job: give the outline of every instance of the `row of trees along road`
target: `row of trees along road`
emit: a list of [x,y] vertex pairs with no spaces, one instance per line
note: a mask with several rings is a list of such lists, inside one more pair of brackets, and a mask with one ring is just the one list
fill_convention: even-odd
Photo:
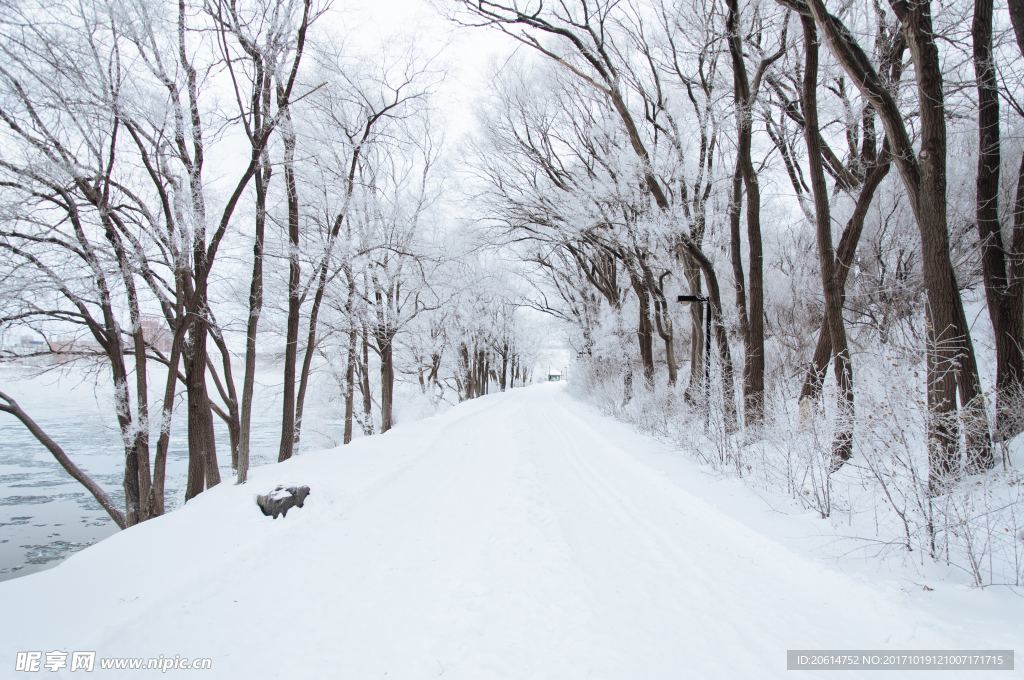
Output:
[[[250,464],[259,353],[280,353],[274,378],[281,386],[279,461],[297,452],[313,377],[331,373],[338,379],[343,441],[393,427],[395,382],[405,377],[435,401],[462,399],[520,384],[535,357],[536,340],[519,328],[515,304],[496,291],[501,275],[485,268],[443,226],[436,202],[443,189],[441,133],[433,115],[433,95],[443,75],[434,58],[408,41],[396,40],[369,60],[357,50],[339,48],[329,8],[312,0],[187,0],[162,4],[139,0],[90,0],[80,3],[4,2],[0,14],[0,252],[0,324],[44,339],[39,350],[5,349],[5,358],[22,364],[44,354],[51,365],[88,364],[107,376],[123,450],[123,505],[75,463],[71,442],[57,442],[10,392],[0,392],[0,410],[17,417],[123,528],[165,512],[167,463],[176,411],[185,410],[188,448],[187,500],[223,481],[214,421],[222,421],[237,482],[245,482]],[[469,319],[462,311],[489,287],[487,314]]]
[[[445,76],[435,57],[399,39],[368,55],[337,39],[338,13],[311,0],[185,0],[160,6],[140,0],[89,0],[65,7],[30,1],[4,3],[0,19],[0,282],[0,324],[42,337],[47,358],[99,366],[109,382],[124,453],[124,511],[7,392],[0,392],[0,409],[18,418],[123,527],[164,513],[167,461],[176,410],[185,409],[189,456],[186,499],[222,481],[215,422],[225,426],[232,469],[245,482],[253,449],[254,402],[260,353],[280,353],[275,378],[281,386],[279,461],[295,455],[318,375],[336,379],[343,442],[392,427],[396,386],[404,380],[435,401],[467,399],[527,382],[541,343],[523,322],[525,305],[564,321],[583,368],[613,374],[623,402],[664,384],[694,406],[719,413],[725,434],[754,438],[772,421],[772,389],[786,383],[797,355],[800,409],[831,417],[830,470],[837,471],[857,452],[857,358],[909,325],[924,361],[930,491],[994,466],[993,441],[1006,441],[1024,428],[1024,149],[1020,143],[1024,8],[1020,0],[996,8],[991,0],[878,0],[845,4],[814,0],[445,0],[437,2],[456,26],[497,32],[518,48],[475,100],[480,123],[472,144],[445,145],[435,94]],[[963,298],[974,286],[982,291],[995,354],[994,410],[989,408]],[[462,209],[485,224],[477,239],[456,238],[448,227],[458,182],[470,197]],[[707,299],[689,307],[680,326],[679,291]],[[707,385],[705,360],[717,367]],[[502,273],[513,259],[519,276]]]
[[[1024,156],[1017,142],[1001,146],[1000,130],[1019,130],[1024,4],[1011,0],[1008,11],[995,12],[991,0],[934,3],[924,0],[829,4],[824,0],[581,0],[572,3],[454,0],[447,5],[454,22],[503,33],[535,56],[514,61],[499,73],[475,165],[498,235],[515,244],[547,284],[538,304],[576,325],[579,356],[597,358],[600,333],[627,338],[626,325],[635,326],[634,348],[614,357],[624,368],[624,401],[633,393],[635,364],[648,389],[655,379],[658,341],[669,386],[677,380],[671,289],[707,296],[720,389],[717,398],[727,429],[755,434],[766,420],[766,368],[772,360],[766,330],[765,212],[813,225],[817,280],[789,283],[820,299],[816,345],[806,357],[801,401],[808,405],[820,397],[831,365],[836,383],[831,468],[838,470],[855,451],[854,359],[850,350],[848,318],[865,324],[863,310],[851,309],[846,289],[852,273],[870,264],[858,248],[866,226],[875,233],[905,207],[917,236],[916,253],[901,250],[896,266],[919,282],[924,298],[929,484],[937,493],[963,473],[978,473],[994,466],[993,436],[961,291],[980,279],[996,341],[995,436],[1002,440],[1019,432],[1024,338]],[[696,400],[703,377],[703,308],[690,306],[690,373],[686,396]],[[974,169],[951,159],[950,134],[978,148]],[[888,217],[876,218],[875,198],[897,182],[901,191]],[[880,251],[873,265],[884,274],[894,259]],[[733,338],[738,338],[743,368],[734,375]]]

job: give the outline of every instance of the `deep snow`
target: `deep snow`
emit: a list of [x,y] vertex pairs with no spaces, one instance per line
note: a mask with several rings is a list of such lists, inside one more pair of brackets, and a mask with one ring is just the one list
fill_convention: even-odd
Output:
[[[13,677],[17,650],[96,650],[100,657],[213,657],[212,671],[168,673],[221,679],[322,678],[575,679],[766,678],[786,676],[786,649],[1019,649],[1024,638],[1024,598],[1006,588],[971,590],[937,584],[928,591],[908,577],[880,579],[845,562],[813,555],[810,538],[825,529],[806,516],[782,517],[738,483],[716,480],[665,447],[571,398],[562,385],[544,385],[476,399],[437,416],[338,448],[255,469],[247,486],[219,486],[171,514],[108,538],[51,570],[0,584],[0,675]],[[259,513],[253,498],[280,483],[311,486],[306,506],[275,522]],[[168,677],[156,671],[97,672],[93,677]],[[965,677],[968,673],[907,673],[907,677]],[[40,672],[49,677],[78,677],[81,673]],[[1022,677],[1019,671],[979,677]],[[843,679],[875,675],[848,671]]]

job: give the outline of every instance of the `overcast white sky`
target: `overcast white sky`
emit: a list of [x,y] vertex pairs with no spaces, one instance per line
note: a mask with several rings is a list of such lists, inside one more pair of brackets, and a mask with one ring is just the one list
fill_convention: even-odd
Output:
[[329,19],[332,26],[337,25],[347,38],[375,46],[392,37],[414,36],[418,44],[431,53],[440,52],[443,65],[447,67],[448,75],[434,100],[443,117],[449,143],[455,142],[474,125],[474,102],[480,95],[495,62],[499,63],[507,57],[515,47],[515,43],[495,30],[459,27],[446,19],[438,8],[447,4],[447,0],[334,0]]

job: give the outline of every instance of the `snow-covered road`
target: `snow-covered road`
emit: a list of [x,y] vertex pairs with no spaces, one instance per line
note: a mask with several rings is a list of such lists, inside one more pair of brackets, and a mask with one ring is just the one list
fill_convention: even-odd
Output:
[[[889,584],[880,586],[770,537],[711,496],[719,486],[690,464],[667,469],[650,463],[665,450],[574,400],[562,386],[546,385],[483,398],[347,447],[259,469],[245,488],[226,486],[202,495],[182,510],[104,541],[53,570],[0,584],[0,678],[11,676],[17,650],[97,650],[99,657],[212,657],[212,671],[179,674],[220,679],[322,678],[597,679],[645,680],[784,677],[787,649],[993,649],[1024,640],[1020,621],[986,621],[984,612],[949,612]],[[251,497],[281,481],[311,485],[307,506],[275,522],[259,514]],[[99,672],[94,677],[168,677],[157,672]],[[85,673],[41,671],[43,676],[75,678]],[[842,678],[877,677],[877,673],[845,672]]]

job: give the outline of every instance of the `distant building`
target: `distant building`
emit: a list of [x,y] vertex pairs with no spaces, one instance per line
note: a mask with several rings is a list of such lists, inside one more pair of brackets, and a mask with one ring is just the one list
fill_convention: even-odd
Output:
[[165,326],[164,321],[161,317],[153,316],[145,316],[141,321],[141,327],[146,344],[157,351],[165,353],[170,351],[172,343],[173,337],[168,328]]
[[562,380],[562,372],[556,369],[549,369],[547,378],[548,382],[558,382]]
[[20,336],[20,347],[32,350],[41,350],[46,348],[46,343],[41,337],[26,335]]
[[99,344],[87,336],[60,336],[48,338],[48,348],[55,354],[89,354],[101,351]]

